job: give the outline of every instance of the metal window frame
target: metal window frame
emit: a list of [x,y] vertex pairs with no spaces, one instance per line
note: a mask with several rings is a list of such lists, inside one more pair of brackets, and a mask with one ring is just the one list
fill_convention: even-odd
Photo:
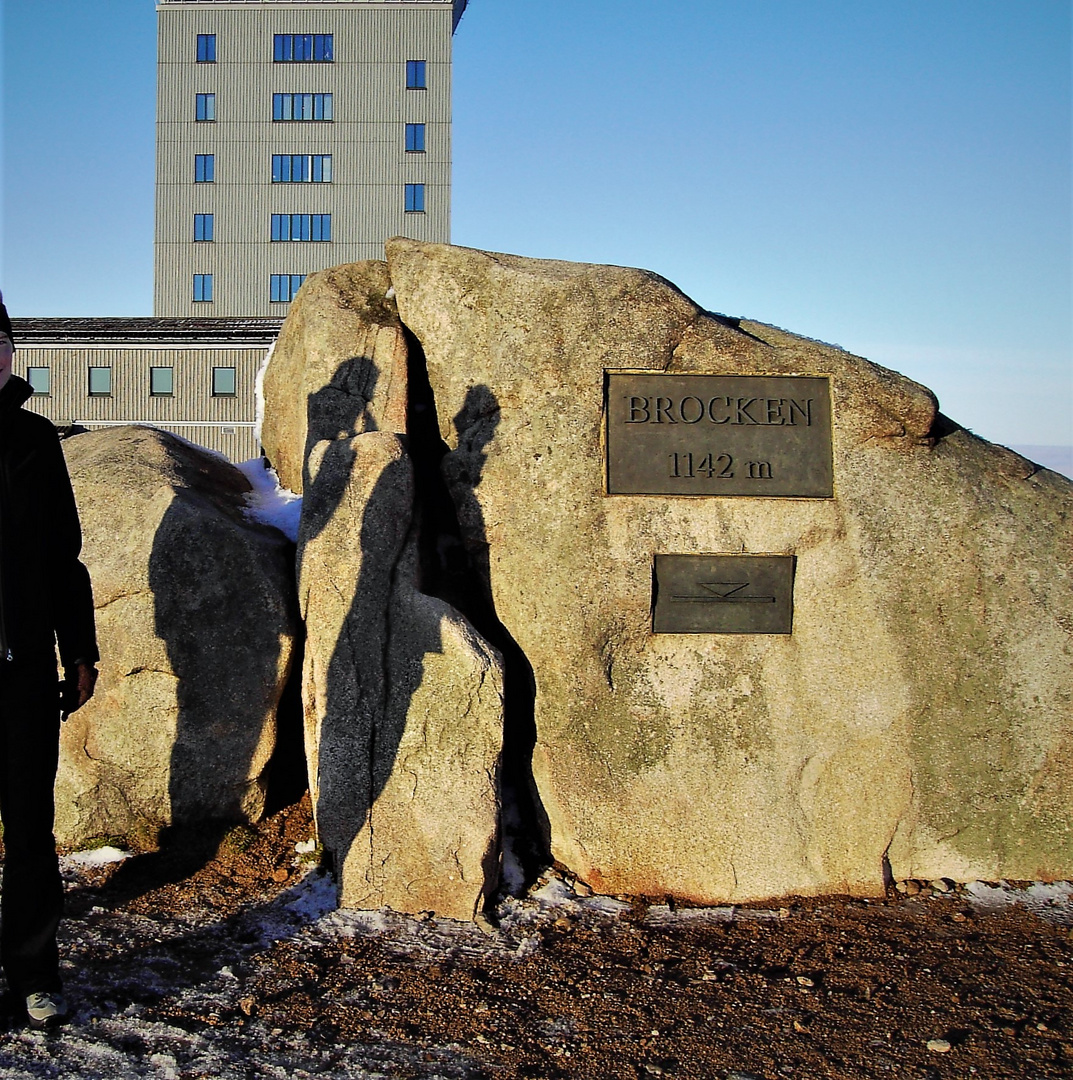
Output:
[[[113,393],[113,383],[112,372],[113,370],[111,365],[89,365],[87,369],[87,394],[91,397],[110,397]],[[107,390],[95,390],[93,387],[94,372],[107,372]]]
[[211,273],[193,274],[193,283],[192,302],[197,303],[210,303],[214,302],[213,291],[214,293],[214,275]]
[[426,213],[425,183],[407,183],[405,187],[404,202],[404,213]]
[[[209,243],[214,242],[214,213],[194,213],[194,243]],[[201,226],[201,230],[202,235],[199,235],[199,222]],[[208,235],[203,235],[207,232]],[[205,227],[207,223],[207,230]]]
[[406,64],[406,90],[427,90],[427,59],[407,59]]
[[[407,153],[426,153],[426,124],[423,122],[405,122],[405,149]],[[410,144],[412,140],[415,144],[419,142],[420,146]],[[415,136],[411,141],[411,135]]]
[[[51,370],[50,366],[35,365],[27,366],[26,373],[26,380],[30,385],[35,396],[40,397],[44,397],[51,396]],[[36,372],[45,372],[45,389],[41,390],[34,386],[33,375]]]
[[[233,366],[214,366],[212,369],[212,397],[233,397],[237,396],[237,367]],[[228,391],[218,389],[217,382],[217,375],[224,372],[231,372],[231,389]]]
[[[174,366],[165,366],[151,365],[149,369],[149,388],[150,396],[155,397],[174,397]],[[155,389],[155,383],[157,372],[168,372],[168,381],[170,388],[166,391]]]

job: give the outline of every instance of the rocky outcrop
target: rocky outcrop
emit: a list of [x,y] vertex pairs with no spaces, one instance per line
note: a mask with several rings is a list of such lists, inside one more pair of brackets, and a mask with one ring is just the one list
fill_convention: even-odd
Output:
[[[710,903],[828,892],[876,895],[894,878],[1053,878],[1073,875],[1073,685],[1071,681],[1073,484],[945,421],[927,389],[855,355],[763,325],[710,315],[657,276],[637,270],[539,261],[398,239],[387,246],[399,317],[424,348],[442,436],[451,449],[443,464],[473,566],[483,577],[498,618],[533,668],[537,741],[532,762],[555,857],[600,891],[676,895]],[[831,498],[693,497],[606,494],[605,378],[613,371],[759,376],[813,375],[830,379],[834,486]],[[793,623],[790,634],[653,634],[653,567],[656,554],[743,552],[794,556]]]
[[159,430],[123,426],[79,435],[62,442],[84,527],[83,557],[92,577],[102,661],[96,696],[63,726],[57,792],[57,839],[72,846],[99,835],[125,835],[151,841],[164,826],[205,819],[256,820],[264,809],[266,767],[274,746],[277,707],[291,664],[298,624],[291,565],[293,548],[278,531],[250,520],[244,510],[249,481],[224,459]]
[[[406,912],[432,910],[449,917],[470,918],[498,877],[499,756],[502,737],[502,677],[499,657],[454,609],[418,591],[413,469],[404,438],[407,401],[395,393],[406,386],[406,350],[383,264],[367,263],[326,272],[305,285],[265,374],[266,402],[290,418],[266,429],[282,433],[265,447],[288,486],[300,476],[304,497],[298,547],[298,597],[307,632],[302,686],[307,758],[318,834],[335,869],[343,907],[387,907]],[[318,327],[320,335],[305,336],[303,327]]]

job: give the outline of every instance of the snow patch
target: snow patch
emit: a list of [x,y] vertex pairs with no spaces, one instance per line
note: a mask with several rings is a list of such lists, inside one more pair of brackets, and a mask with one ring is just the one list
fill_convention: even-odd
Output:
[[278,476],[262,456],[236,465],[254,489],[245,496],[247,505],[246,514],[251,519],[276,528],[293,542],[297,542],[302,502],[303,497],[281,486]]
[[1026,887],[1015,887],[1002,880],[993,885],[983,881],[975,881],[964,886],[971,904],[980,910],[995,911],[1015,905],[1020,905],[1039,917],[1061,924],[1073,924],[1073,883],[1067,881],[1051,883],[1036,882]]
[[63,868],[101,866],[121,862],[132,857],[132,853],[112,846],[102,846],[102,847],[76,852],[61,858],[61,864],[66,864]]

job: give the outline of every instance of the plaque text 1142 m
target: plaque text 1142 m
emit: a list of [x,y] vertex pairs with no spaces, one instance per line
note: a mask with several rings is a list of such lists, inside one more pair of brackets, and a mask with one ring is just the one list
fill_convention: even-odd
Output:
[[830,389],[826,376],[731,376],[640,374],[609,374],[607,378],[607,477],[609,494],[769,496],[823,498],[833,495]]

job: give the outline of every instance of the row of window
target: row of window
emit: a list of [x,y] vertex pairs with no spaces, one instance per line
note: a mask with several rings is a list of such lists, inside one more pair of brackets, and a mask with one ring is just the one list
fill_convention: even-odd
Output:
[[[106,397],[113,395],[113,369],[109,366],[89,366],[87,383],[89,396]],[[149,368],[149,388],[151,396],[174,396],[174,368],[153,366]],[[212,372],[212,395],[219,397],[232,397],[236,395],[236,369],[232,367],[213,367]],[[49,366],[34,366],[27,369],[27,380],[36,396],[47,396],[51,394],[51,372]]]
[[[270,235],[272,242],[292,241],[331,242],[331,214],[272,214],[271,219]],[[198,243],[209,243],[214,241],[214,213],[209,213],[194,214],[193,229],[193,242]]]
[[[304,280],[305,275],[297,274],[272,274],[270,278],[270,303],[288,303],[293,299]],[[194,303],[213,303],[213,274],[194,274],[192,296]]]
[[[306,214],[271,214],[270,241],[298,241],[331,242],[331,214]],[[214,213],[195,213],[193,217],[193,238],[195,242],[214,242]],[[404,208],[406,213],[425,213],[425,184],[406,184],[404,192]]]
[[[271,159],[271,177],[273,183],[332,183],[332,154],[313,155],[309,154],[272,154]],[[215,183],[215,154],[197,154],[195,158],[195,183]],[[425,124],[409,124],[405,124],[405,145],[408,153],[425,153]]]
[[[333,93],[320,93],[303,92],[299,93],[273,93],[273,121],[333,121]],[[195,93],[195,119],[200,122],[214,122],[216,118],[216,92]],[[421,86],[408,85],[408,89],[424,89],[424,61],[419,62],[407,62],[421,64]]]
[[[275,34],[273,48],[273,60],[277,63],[334,63],[333,34]],[[427,60],[407,60],[406,65],[406,89],[427,89]],[[196,42],[196,58],[198,63],[216,63],[216,34],[198,34]]]

